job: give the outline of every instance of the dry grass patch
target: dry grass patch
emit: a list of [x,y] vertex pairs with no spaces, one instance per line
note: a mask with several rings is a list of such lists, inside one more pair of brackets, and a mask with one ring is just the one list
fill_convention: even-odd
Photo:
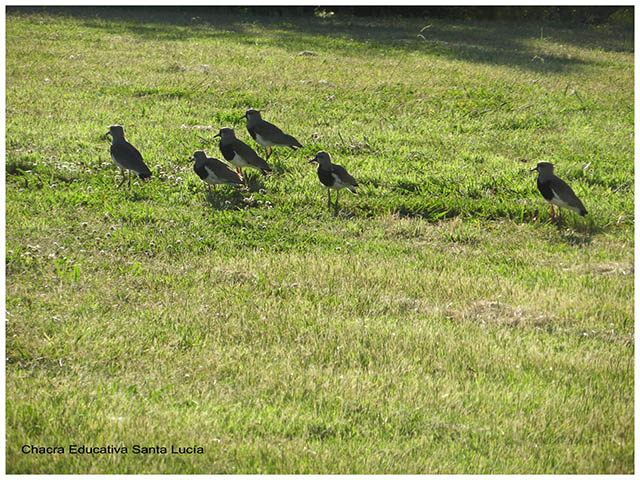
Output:
[[482,325],[492,325],[514,327],[544,327],[552,323],[557,323],[557,319],[545,313],[535,311],[519,306],[513,306],[503,302],[495,301],[480,300],[469,304],[460,309],[452,310],[447,311],[446,316],[452,320],[477,322]]

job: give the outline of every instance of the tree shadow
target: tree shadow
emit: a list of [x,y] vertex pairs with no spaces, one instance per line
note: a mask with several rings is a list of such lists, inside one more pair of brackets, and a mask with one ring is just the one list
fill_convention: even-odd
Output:
[[547,73],[565,72],[587,64],[599,64],[597,60],[585,60],[562,54],[541,53],[534,41],[548,39],[558,43],[609,51],[634,52],[633,28],[609,26],[605,29],[585,26],[571,28],[537,23],[452,21],[443,19],[380,17],[368,18],[349,16],[339,16],[335,18],[318,18],[310,15],[282,17],[275,16],[272,7],[253,7],[250,12],[245,8],[207,7],[7,7],[7,20],[14,14],[38,12],[82,18],[86,26],[114,33],[120,32],[143,40],[180,40],[230,37],[239,43],[283,48],[295,54],[310,50],[319,55],[330,55],[335,53],[356,54],[363,52],[396,50],[406,53],[416,52],[453,58],[473,62],[507,66]]

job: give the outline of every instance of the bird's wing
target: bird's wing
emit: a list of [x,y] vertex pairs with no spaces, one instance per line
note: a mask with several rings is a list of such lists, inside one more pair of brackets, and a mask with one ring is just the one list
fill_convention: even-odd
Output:
[[347,185],[357,187],[358,184],[354,177],[349,174],[344,167],[340,165],[334,164],[332,166],[332,173],[336,175],[341,182]]
[[576,209],[579,211],[586,211],[584,206],[569,185],[565,181],[555,176],[549,183],[550,188],[556,200],[565,204],[570,208]]
[[141,153],[132,145],[126,141],[113,144],[111,146],[111,153],[123,167],[134,171],[139,174],[150,174],[150,171],[144,162]]
[[271,171],[271,169],[264,159],[258,156],[256,152],[253,149],[243,142],[237,139],[235,139],[232,144],[233,150],[239,155],[248,163],[262,170]]
[[275,125],[263,120],[263,121],[257,123],[254,129],[256,133],[269,140],[275,143],[300,147],[302,146],[294,137],[283,132],[280,128]]
[[217,159],[207,157],[204,163],[205,168],[210,169],[217,178],[233,183],[242,183],[241,178],[224,163]]

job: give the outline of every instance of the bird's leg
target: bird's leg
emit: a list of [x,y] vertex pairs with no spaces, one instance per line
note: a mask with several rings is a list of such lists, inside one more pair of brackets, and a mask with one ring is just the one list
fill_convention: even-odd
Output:
[[334,204],[334,210],[336,216],[338,213],[338,203],[339,191],[341,190],[337,190],[336,195],[335,201]]
[[331,189],[327,188],[328,198],[328,209],[331,209],[331,205],[330,190]]
[[120,168],[120,169],[122,176],[122,181],[120,182],[116,188],[120,188],[126,179],[125,172],[124,174],[124,169]]
[[264,148],[265,150],[265,160],[268,160],[269,159],[270,153],[268,151],[268,147],[265,146]]
[[129,170],[128,183],[128,189],[132,188],[131,187],[131,170]]
[[553,205],[554,204],[549,205],[551,206],[551,221],[553,222],[555,219],[555,211]]

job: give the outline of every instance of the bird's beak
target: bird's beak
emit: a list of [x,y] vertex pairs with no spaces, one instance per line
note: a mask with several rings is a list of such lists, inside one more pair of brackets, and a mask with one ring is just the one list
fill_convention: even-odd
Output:
[[221,134],[219,133],[213,136],[215,137],[212,138],[221,137]]
[[240,117],[241,119],[244,118],[246,118],[244,119],[248,118],[246,112],[244,115]]
[[309,158],[308,163],[318,162],[317,161],[316,157],[310,159]]
[[109,131],[104,134],[106,135],[111,135],[111,132]]
[[538,169],[537,165],[536,167],[532,168],[530,171],[530,172],[537,171]]

